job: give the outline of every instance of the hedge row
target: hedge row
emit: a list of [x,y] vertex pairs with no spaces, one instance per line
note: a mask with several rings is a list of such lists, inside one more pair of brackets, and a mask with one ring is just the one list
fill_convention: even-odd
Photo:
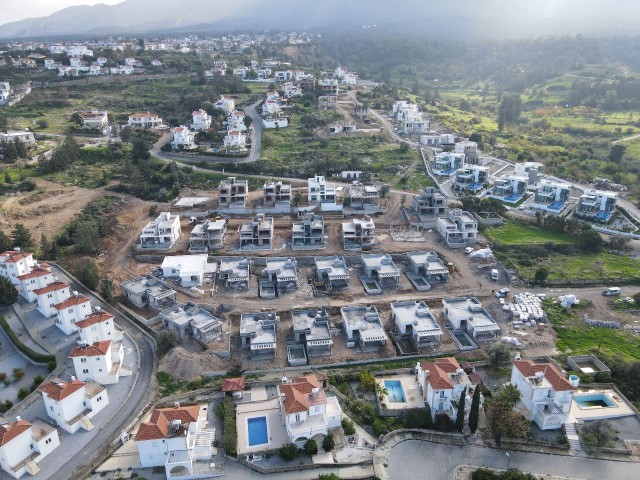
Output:
[[45,364],[52,362],[55,362],[51,365],[55,365],[56,360],[54,356],[39,353],[32,350],[21,342],[18,337],[9,325],[4,316],[0,315],[0,325],[17,349],[19,350],[34,362]]

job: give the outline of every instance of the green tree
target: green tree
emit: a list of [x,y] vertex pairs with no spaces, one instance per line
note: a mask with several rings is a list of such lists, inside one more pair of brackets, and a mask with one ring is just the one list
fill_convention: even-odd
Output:
[[126,126],[121,130],[120,135],[121,140],[126,143],[129,143],[132,137],[132,129],[130,126]]
[[510,362],[511,358],[511,352],[509,348],[506,344],[502,343],[497,343],[489,349],[488,354],[491,363],[494,367],[496,369],[502,364]]
[[19,138],[15,138],[14,141],[16,152],[18,158],[26,158],[28,155],[28,150],[26,144]]
[[470,430],[472,434],[477,430],[479,419],[480,400],[481,390],[481,383],[475,388],[472,400],[468,422]]
[[356,430],[354,425],[352,421],[351,421],[347,418],[343,418],[341,424],[345,436],[350,436],[355,434]]
[[605,420],[595,420],[597,421],[589,422],[583,426],[581,436],[585,444],[600,447],[606,447],[617,432],[613,427],[609,421]]
[[41,235],[39,247],[39,254],[42,259],[46,259],[51,258],[50,255],[52,250],[52,246],[51,243],[44,234],[41,234]]
[[8,121],[6,116],[4,115],[0,115],[0,132],[4,132],[6,133],[8,129]]
[[390,190],[390,186],[388,184],[384,184],[380,187],[379,196],[380,194],[380,198],[386,198]]
[[548,269],[544,267],[540,267],[535,271],[534,278],[535,283],[540,285],[544,285],[548,277],[549,273]]
[[150,158],[149,147],[145,141],[137,138],[135,138],[132,143],[132,149],[131,156],[134,161],[138,160],[147,160]]
[[157,337],[157,349],[159,357],[162,357],[172,349],[180,344],[180,340],[175,331],[171,330],[162,330]]
[[95,291],[98,286],[99,282],[99,276],[97,268],[93,261],[88,260],[81,263],[77,268],[75,272],[77,279],[88,288]]
[[435,419],[433,426],[434,429],[443,432],[449,432],[453,431],[453,424],[448,414],[444,412],[439,412],[441,413],[436,414]]
[[4,175],[4,180],[6,184],[10,184],[14,182],[13,181],[9,171],[7,170]]
[[159,211],[158,207],[159,208],[157,204],[154,204],[149,207],[149,211],[148,213],[149,217],[154,218],[156,218],[158,215]]
[[322,474],[318,477],[319,479],[320,480],[341,480],[339,476],[333,473],[324,473],[326,474]]
[[13,246],[12,240],[2,231],[0,231],[0,252],[3,252],[11,249]]
[[616,143],[611,146],[609,151],[608,160],[613,163],[620,163],[623,159],[626,152],[626,146],[620,143]]
[[91,254],[96,253],[99,248],[99,240],[100,236],[99,227],[95,221],[91,220],[87,220],[80,223],[73,234],[73,242],[78,252],[82,253]]
[[498,446],[501,446],[502,438],[527,438],[531,427],[530,421],[520,413],[514,411],[512,406],[505,399],[493,398],[485,401],[485,411],[488,424],[492,435]]
[[360,385],[363,391],[375,391],[375,378],[373,374],[367,369],[362,369],[359,374],[359,379]]
[[318,449],[317,442],[313,439],[309,439],[304,445],[304,451],[309,455],[315,455],[318,453]]
[[30,393],[28,389],[23,387],[18,390],[17,396],[19,400],[24,400],[29,394]]
[[409,144],[406,142],[401,142],[399,149],[400,153],[404,153],[403,154],[408,152],[410,147],[409,148]]
[[11,238],[13,242],[13,246],[22,248],[24,250],[29,250],[34,247],[34,242],[30,232],[21,222],[14,227],[11,234]]
[[294,194],[293,199],[294,204],[298,207],[302,199],[302,195],[300,191],[296,191]]
[[5,277],[1,276],[0,279],[0,307],[7,307],[14,304],[17,300],[18,296],[18,293],[15,287],[11,281]]
[[518,388],[514,385],[509,383],[500,392],[496,397],[497,400],[503,402],[507,405],[512,408],[520,401],[522,394]]
[[288,462],[293,460],[299,456],[299,450],[293,443],[289,443],[284,445],[279,449],[278,453],[280,457],[284,460]]
[[113,301],[115,293],[115,284],[112,280],[105,276],[100,281],[99,293],[106,302],[110,303]]
[[403,426],[410,429],[415,428],[423,428],[428,429],[432,427],[432,422],[431,411],[428,406],[425,408],[415,408],[404,410],[402,416]]
[[518,95],[503,95],[498,110],[498,128],[502,131],[505,126],[509,124],[514,124],[518,122],[522,109],[522,98]]
[[325,452],[329,452],[333,450],[335,447],[335,441],[332,433],[328,433],[324,438],[322,443],[322,447]]
[[32,389],[34,390],[44,381],[44,377],[40,375],[36,375],[33,379],[32,384]]
[[458,404],[458,408],[456,416],[456,429],[458,432],[462,432],[464,428],[465,411],[466,397],[466,387],[464,387],[459,399]]
[[14,142],[9,141],[0,143],[0,151],[2,151],[5,164],[6,163],[14,163],[18,159],[18,155],[16,147]]
[[599,233],[594,230],[590,228],[582,233],[578,237],[578,247],[585,252],[596,253],[600,251],[603,247],[604,241]]

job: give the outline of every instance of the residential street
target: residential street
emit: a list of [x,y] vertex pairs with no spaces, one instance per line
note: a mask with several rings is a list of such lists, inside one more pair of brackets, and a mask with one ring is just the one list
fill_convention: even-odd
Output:
[[500,469],[505,469],[510,458],[510,466],[527,472],[556,475],[589,480],[608,480],[637,478],[640,467],[639,463],[598,460],[587,458],[513,451],[509,451],[509,458],[503,450],[471,446],[460,447],[412,440],[408,440],[395,446],[389,455],[388,462],[390,478],[404,480],[447,480],[452,478],[454,470],[460,464],[478,465]]

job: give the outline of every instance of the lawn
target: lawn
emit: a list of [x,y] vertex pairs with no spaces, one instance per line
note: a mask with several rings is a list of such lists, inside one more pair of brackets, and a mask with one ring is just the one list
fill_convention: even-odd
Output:
[[544,258],[537,258],[532,262],[527,262],[525,266],[521,265],[517,267],[522,278],[533,278],[536,270],[543,267],[549,271],[548,282],[573,282],[582,280],[602,284],[614,283],[625,284],[640,282],[640,261],[626,256],[607,253],[572,255],[565,255],[554,253]]
[[559,244],[570,244],[574,243],[574,239],[570,236],[563,233],[559,233],[546,230],[532,226],[524,225],[508,219],[502,226],[495,228],[487,229],[484,233],[490,240],[498,244],[505,245],[542,245],[548,242],[553,242]]
[[597,353],[600,346],[600,352],[609,357],[614,357],[626,362],[640,361],[640,337],[631,334],[621,330],[593,327],[589,327],[583,322],[583,310],[566,310],[558,305],[546,300],[545,309],[550,323],[555,329],[557,336],[556,347],[564,353],[575,355]]

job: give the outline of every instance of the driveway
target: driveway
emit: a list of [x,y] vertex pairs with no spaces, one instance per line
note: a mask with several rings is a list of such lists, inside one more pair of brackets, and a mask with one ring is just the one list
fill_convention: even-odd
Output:
[[[115,315],[118,326],[128,335],[124,336],[125,359],[124,366],[132,371],[132,376],[121,378],[118,384],[106,386],[110,404],[93,419],[95,428],[89,432],[81,430],[72,435],[58,428],[61,444],[55,451],[39,463],[41,471],[34,480],[78,478],[79,469],[93,465],[97,455],[116,440],[123,429],[132,421],[134,416],[150,401],[150,397],[153,393],[150,388],[155,360],[154,345],[151,339],[142,333],[127,320],[123,319],[112,307],[101,302],[88,290],[74,281],[62,271],[56,268],[56,275],[62,281],[69,284],[71,288],[89,297],[93,306],[99,306],[104,310],[111,312]],[[42,399],[38,399],[19,412],[20,417],[29,420],[38,417],[53,424],[46,413]],[[73,371],[72,363],[67,361],[62,379],[68,380]],[[0,480],[11,479],[9,475],[3,472],[0,475]]]
[[640,467],[639,463],[599,460],[586,458],[515,451],[508,451],[510,457],[502,450],[471,446],[460,447],[413,440],[409,440],[395,446],[390,452],[387,463],[391,479],[414,480],[448,480],[452,478],[455,469],[460,463],[502,469],[506,468],[510,458],[510,466],[528,472],[563,476],[584,479],[614,479],[637,478]]

